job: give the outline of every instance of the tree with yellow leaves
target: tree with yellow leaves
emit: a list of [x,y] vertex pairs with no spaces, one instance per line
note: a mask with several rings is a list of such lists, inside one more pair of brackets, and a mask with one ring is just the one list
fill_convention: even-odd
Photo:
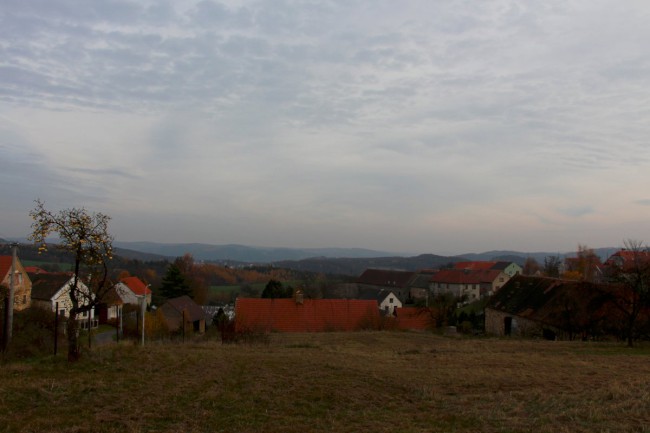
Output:
[[[101,213],[89,213],[85,208],[74,208],[62,210],[56,213],[46,210],[43,201],[35,200],[36,206],[29,214],[33,221],[31,228],[32,232],[29,239],[39,246],[39,251],[47,251],[46,239],[55,232],[60,240],[56,247],[70,253],[73,258],[73,275],[69,295],[71,303],[66,329],[68,344],[68,361],[77,361],[80,356],[78,336],[78,322],[77,317],[82,317],[83,313],[89,312],[99,303],[111,287],[108,277],[108,264],[112,257],[112,244],[113,238],[108,233],[108,224],[110,217]],[[83,290],[84,283],[91,291]]]

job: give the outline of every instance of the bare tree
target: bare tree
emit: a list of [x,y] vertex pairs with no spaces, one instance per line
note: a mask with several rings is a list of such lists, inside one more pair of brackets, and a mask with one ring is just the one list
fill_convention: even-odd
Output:
[[545,276],[553,278],[559,278],[560,274],[560,266],[561,262],[559,256],[547,256],[544,261],[543,272]]
[[641,241],[628,240],[624,242],[625,248],[617,260],[610,261],[610,276],[613,282],[617,283],[617,291],[614,302],[617,309],[623,314],[625,322],[624,327],[628,346],[632,347],[638,326],[639,318],[644,309],[650,307],[650,252]]
[[[68,344],[68,361],[77,361],[80,355],[78,340],[78,324],[77,317],[85,312],[90,312],[101,300],[111,287],[108,278],[108,263],[112,258],[112,244],[113,238],[108,233],[108,224],[110,217],[101,213],[90,213],[83,208],[74,208],[62,210],[56,213],[46,210],[42,201],[36,200],[36,206],[29,214],[33,220],[30,240],[39,245],[39,252],[47,249],[46,240],[49,235],[53,233],[59,234],[60,242],[57,247],[71,253],[74,261],[72,281],[69,292],[71,307],[66,328]],[[90,289],[84,291],[84,285]]]
[[527,257],[525,261],[524,265],[522,269],[522,274],[525,275],[536,275],[541,272],[541,268],[539,264],[534,257]]

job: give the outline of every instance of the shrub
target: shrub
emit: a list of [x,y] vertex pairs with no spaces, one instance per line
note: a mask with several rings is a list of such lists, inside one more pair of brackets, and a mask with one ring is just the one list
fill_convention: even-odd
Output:
[[[47,355],[52,355],[54,352],[54,333],[55,313],[38,308],[29,308],[25,310],[14,312],[13,333],[12,340],[7,351],[4,355],[4,359],[21,359]],[[58,340],[59,350],[66,348],[66,340],[63,333],[64,323],[64,319],[61,319],[59,323]],[[2,320],[0,320],[0,336],[4,332]]]

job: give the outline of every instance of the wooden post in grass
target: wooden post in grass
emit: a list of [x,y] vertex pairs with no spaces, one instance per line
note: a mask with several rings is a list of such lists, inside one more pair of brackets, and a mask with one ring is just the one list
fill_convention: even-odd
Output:
[[59,304],[57,301],[55,304],[55,309],[54,330],[54,353],[55,357],[57,355],[58,347],[58,343],[59,315]]

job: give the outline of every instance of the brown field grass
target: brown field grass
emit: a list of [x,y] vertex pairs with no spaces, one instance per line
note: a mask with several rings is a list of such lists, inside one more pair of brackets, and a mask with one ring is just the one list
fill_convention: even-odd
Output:
[[266,343],[243,345],[222,345],[217,342],[151,344],[143,349],[128,342],[96,348],[77,364],[70,365],[61,357],[3,364],[0,369],[0,432],[362,432],[650,432],[650,350],[646,347],[631,349],[609,343],[556,342],[486,339],[452,339],[424,333],[364,332],[357,333],[273,334]]

